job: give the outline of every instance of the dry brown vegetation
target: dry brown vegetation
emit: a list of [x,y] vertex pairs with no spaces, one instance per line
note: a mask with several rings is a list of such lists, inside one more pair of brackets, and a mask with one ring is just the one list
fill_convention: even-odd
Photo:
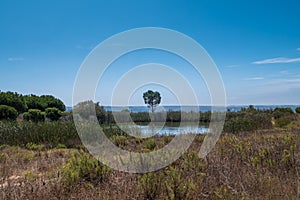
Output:
[[[298,199],[299,191],[300,149],[300,137],[298,128],[283,130],[276,129],[265,131],[259,131],[237,135],[225,134],[221,137],[214,149],[205,159],[200,159],[197,154],[203,140],[204,135],[198,135],[189,150],[178,160],[166,168],[155,172],[144,174],[133,174],[111,170],[100,163],[81,148],[66,148],[62,145],[58,148],[47,149],[32,145],[24,148],[13,146],[2,145],[0,153],[0,199]],[[133,144],[137,144],[137,149],[142,150],[159,148],[171,140],[171,136],[165,136],[157,137],[143,141],[131,139],[127,140],[125,136],[116,136],[112,140],[121,147],[132,149]]]

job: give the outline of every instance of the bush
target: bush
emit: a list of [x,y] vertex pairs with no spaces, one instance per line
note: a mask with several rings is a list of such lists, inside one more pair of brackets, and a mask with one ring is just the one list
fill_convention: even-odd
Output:
[[298,107],[295,109],[296,113],[300,113],[300,107]]
[[43,149],[43,145],[39,144],[35,144],[35,143],[30,142],[26,144],[26,148],[29,150],[33,150],[40,151]]
[[149,138],[151,139],[146,140],[145,145],[147,149],[152,150],[156,147],[156,143],[154,139],[153,138]]
[[39,122],[44,121],[45,121],[45,113],[43,112],[40,111],[42,110],[34,109],[29,109],[29,111],[23,114],[23,119],[27,121]]
[[10,106],[4,105],[0,105],[0,120],[4,119],[9,120],[16,120],[16,119],[18,115],[18,113],[16,109]]
[[277,108],[274,110],[273,117],[276,119],[286,116],[294,114],[293,110],[290,108]]
[[97,118],[100,123],[102,124],[106,122],[106,112],[103,106],[100,106],[99,102],[95,103],[92,102],[94,101],[89,100],[87,101],[86,101],[78,103],[72,111],[74,116],[74,114],[78,115],[83,119],[89,120],[91,117],[95,117],[91,115],[95,112]]
[[62,115],[62,113],[59,109],[55,108],[46,108],[46,112],[44,113],[46,113],[46,117],[53,121],[57,121]]
[[294,119],[290,117],[282,117],[278,119],[275,121],[276,126],[281,128],[285,127],[291,123],[293,120],[294,122]]
[[139,177],[139,181],[144,197],[144,199],[153,200],[158,199],[159,195],[161,192],[163,184],[163,174],[162,172],[158,172],[154,173],[153,172],[149,172],[149,173],[144,174]]
[[75,183],[81,180],[92,181],[99,180],[101,183],[107,175],[111,172],[111,169],[102,164],[101,163],[101,162],[96,159],[89,154],[82,151],[78,152],[76,152],[72,154],[72,156],[67,163],[63,166],[62,170],[64,178],[64,180],[68,186]]

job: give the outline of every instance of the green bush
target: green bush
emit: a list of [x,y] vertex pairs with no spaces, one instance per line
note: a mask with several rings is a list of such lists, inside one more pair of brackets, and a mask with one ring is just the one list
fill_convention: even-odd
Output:
[[294,113],[292,109],[290,108],[276,108],[273,113],[273,117],[276,119],[290,115],[293,115]]
[[300,107],[298,107],[295,109],[296,113],[300,113]]
[[124,147],[126,146],[128,142],[126,137],[124,136],[114,135],[112,138],[113,141],[116,146],[120,147]]
[[102,182],[107,176],[111,171],[111,169],[102,164],[97,159],[93,157],[89,154],[83,151],[79,151],[78,153],[77,151],[72,154],[72,156],[66,164],[62,168],[63,175],[65,183],[69,185],[73,184],[81,180],[91,181],[95,181],[96,180]]
[[57,121],[62,115],[62,112],[57,108],[46,108],[45,113],[46,113],[46,117],[53,121]]
[[0,105],[0,120],[4,120],[2,119],[9,120],[16,120],[16,119],[18,115],[18,113],[16,109],[10,106],[4,105]]
[[72,113],[79,116],[83,119],[89,120],[93,113],[95,112],[96,116],[98,120],[101,124],[105,123],[107,120],[107,114],[103,106],[100,105],[99,102],[95,103],[93,101],[89,100],[87,101],[86,101],[78,103],[72,111]]
[[41,112],[41,110],[35,109],[29,109],[29,111],[23,114],[23,119],[27,121],[40,122],[45,121],[45,116],[46,116],[44,112]]
[[163,174],[162,172],[158,172],[154,173],[152,172],[150,172],[139,176],[139,180],[140,186],[144,196],[144,199],[153,200],[158,199],[159,196],[162,190],[163,182]]
[[294,119],[290,117],[286,116],[287,117],[282,117],[276,120],[275,123],[276,126],[281,128],[285,127],[293,121],[294,121]]
[[30,142],[26,144],[26,148],[29,150],[33,150],[40,151],[43,149],[43,145],[39,144],[35,144],[35,143]]
[[145,141],[145,145],[147,149],[152,150],[156,147],[156,143],[154,139],[152,138],[149,139]]
[[169,199],[179,200],[184,199],[193,199],[192,196],[193,191],[195,187],[195,186],[191,180],[183,178],[183,171],[181,170],[176,169],[172,167],[170,167],[166,172],[168,178],[167,183],[169,184],[165,184],[170,186],[171,187],[167,187],[168,195]]

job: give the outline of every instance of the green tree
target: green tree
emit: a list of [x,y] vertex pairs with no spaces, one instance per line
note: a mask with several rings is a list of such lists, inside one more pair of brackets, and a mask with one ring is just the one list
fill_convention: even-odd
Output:
[[107,114],[103,106],[102,107],[98,101],[96,104],[95,102],[96,115],[99,122],[99,123],[103,123],[102,124],[106,122],[106,116]]
[[46,117],[53,121],[57,121],[62,115],[62,113],[59,109],[55,108],[46,108],[45,113],[46,113]]
[[151,91],[153,90],[148,90],[147,92],[143,93],[143,97],[145,104],[147,104],[150,109],[151,107],[151,111],[154,112],[156,106],[160,104],[161,100],[161,98],[160,93],[156,91],[156,92]]
[[23,119],[29,121],[38,122],[45,121],[45,113],[38,109],[29,109],[29,111],[23,114]]
[[25,101],[22,95],[8,91],[9,92],[0,92],[0,105],[5,105],[13,107],[17,110],[18,113],[22,113],[26,111],[27,110],[27,106]]
[[17,116],[18,116],[18,114],[17,110],[13,107],[5,105],[0,105],[0,120],[4,120],[2,119],[9,120],[16,120]]
[[32,94],[30,95],[25,95],[24,98],[26,103],[28,107],[28,109],[38,109],[42,111],[44,111],[48,108],[56,108],[60,110],[61,111],[65,111],[66,108],[63,102],[59,99],[51,95],[47,95],[37,96]]
[[27,105],[28,109],[33,109],[46,110],[44,109],[48,107],[46,106],[48,106],[46,102],[42,102],[39,96],[32,94],[28,95],[25,95],[24,98]]
[[89,120],[90,118],[94,112],[95,110],[96,116],[97,118],[100,123],[104,123],[107,121],[106,118],[107,114],[103,106],[100,106],[99,102],[95,103],[93,101],[89,100],[87,101],[81,102],[76,105],[72,112],[75,114],[81,115],[80,116],[81,118]]
[[43,95],[41,96],[40,97],[40,103],[45,106],[43,110],[43,112],[46,108],[50,108],[54,107],[57,108],[61,111],[65,111],[66,109],[66,107],[63,102],[59,99],[54,97],[55,96],[49,95]]
[[300,113],[300,107],[298,107],[295,109],[296,113]]

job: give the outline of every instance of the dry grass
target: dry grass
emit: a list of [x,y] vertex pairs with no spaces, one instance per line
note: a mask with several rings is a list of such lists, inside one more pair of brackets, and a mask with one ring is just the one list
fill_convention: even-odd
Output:
[[[66,184],[64,167],[76,153],[83,154],[88,153],[77,149],[38,149],[33,150],[12,146],[1,146],[0,157],[0,199],[298,199],[299,191],[300,149],[300,140],[299,129],[262,131],[240,135],[223,135],[212,152],[204,159],[199,159],[197,153],[204,137],[199,134],[190,148],[182,157],[170,166],[157,172],[145,174],[132,174],[115,171],[106,172],[106,179],[88,178],[84,174],[72,183]],[[135,142],[132,138],[125,142],[121,141],[120,145],[128,149],[133,149],[136,143],[138,151],[154,147],[145,141],[136,140]],[[155,148],[159,148],[172,139],[167,136],[155,137]],[[84,170],[94,170],[83,166]],[[72,166],[69,170],[73,170]]]

